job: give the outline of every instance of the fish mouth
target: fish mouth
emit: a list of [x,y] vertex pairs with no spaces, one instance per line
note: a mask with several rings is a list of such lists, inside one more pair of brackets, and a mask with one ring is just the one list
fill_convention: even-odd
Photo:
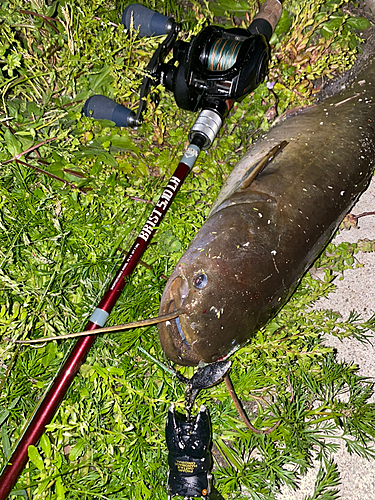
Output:
[[[195,366],[199,364],[200,359],[186,337],[181,326],[180,316],[172,320],[169,320],[158,325],[159,337],[162,348],[168,358],[172,361],[183,366]],[[188,292],[188,286],[186,280],[183,276],[177,276],[172,282],[169,288],[167,287],[162,297],[159,312],[161,314],[168,314],[182,308],[184,300],[187,296]]]

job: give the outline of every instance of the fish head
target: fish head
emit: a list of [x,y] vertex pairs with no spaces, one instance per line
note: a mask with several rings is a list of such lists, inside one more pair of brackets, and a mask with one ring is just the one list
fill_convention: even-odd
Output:
[[[200,230],[190,246],[178,263],[167,283],[161,301],[159,314],[166,314],[182,308],[182,312],[177,319],[158,324],[160,342],[165,353],[170,360],[181,365],[196,365],[201,361],[209,363],[225,358],[247,340],[258,318],[258,309],[253,302],[259,300],[259,294],[256,286],[257,280],[253,280],[254,285],[249,287],[249,277],[243,267],[243,259],[251,258],[250,253],[254,237],[248,229],[248,225],[241,227],[241,217],[238,217],[238,210],[233,210],[233,214],[226,212],[224,219],[219,212],[211,217]],[[256,268],[258,256],[253,254]]]

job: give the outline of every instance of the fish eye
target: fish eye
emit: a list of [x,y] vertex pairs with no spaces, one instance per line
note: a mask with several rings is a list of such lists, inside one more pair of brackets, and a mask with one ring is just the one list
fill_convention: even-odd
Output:
[[202,289],[206,287],[208,280],[207,275],[204,273],[200,273],[194,278],[193,283],[194,287],[198,289]]

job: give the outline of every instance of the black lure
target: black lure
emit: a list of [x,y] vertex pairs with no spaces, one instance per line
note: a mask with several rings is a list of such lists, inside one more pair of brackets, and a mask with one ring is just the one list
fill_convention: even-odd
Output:
[[179,495],[185,498],[200,497],[206,500],[211,491],[211,486],[212,476],[210,472],[212,465],[212,457],[210,449],[212,440],[211,425],[209,414],[205,407],[201,406],[197,417],[188,420],[182,415],[174,411],[174,404],[170,406],[168,413],[166,428],[166,439],[169,452],[168,461],[169,469],[167,489],[170,500],[173,496]]
[[185,399],[186,416],[175,412],[173,403],[169,408],[166,427],[166,440],[169,453],[168,459],[169,469],[167,488],[169,499],[178,494],[186,499],[197,498],[208,499],[212,489],[212,476],[210,472],[213,462],[211,452],[212,436],[210,416],[206,408],[202,405],[196,417],[191,417],[191,409],[199,391],[213,386],[220,382],[229,371],[231,364],[230,360],[223,360],[199,368],[192,378],[188,379],[176,372],[178,379],[186,384]]

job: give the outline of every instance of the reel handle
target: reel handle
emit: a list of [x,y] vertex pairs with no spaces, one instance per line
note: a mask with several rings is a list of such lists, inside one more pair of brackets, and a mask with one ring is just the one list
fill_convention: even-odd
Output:
[[93,95],[85,102],[84,111],[85,116],[100,120],[104,119],[113,121],[118,127],[136,127],[136,115],[133,111],[103,95]]
[[127,29],[133,28],[135,30],[139,30],[138,37],[156,36],[168,34],[173,30],[174,20],[152,10],[140,4],[132,4],[126,7],[122,15],[122,22]]
[[248,28],[248,31],[252,34],[263,34],[267,39],[269,41],[282,14],[282,0],[266,0],[261,6],[259,11]]

